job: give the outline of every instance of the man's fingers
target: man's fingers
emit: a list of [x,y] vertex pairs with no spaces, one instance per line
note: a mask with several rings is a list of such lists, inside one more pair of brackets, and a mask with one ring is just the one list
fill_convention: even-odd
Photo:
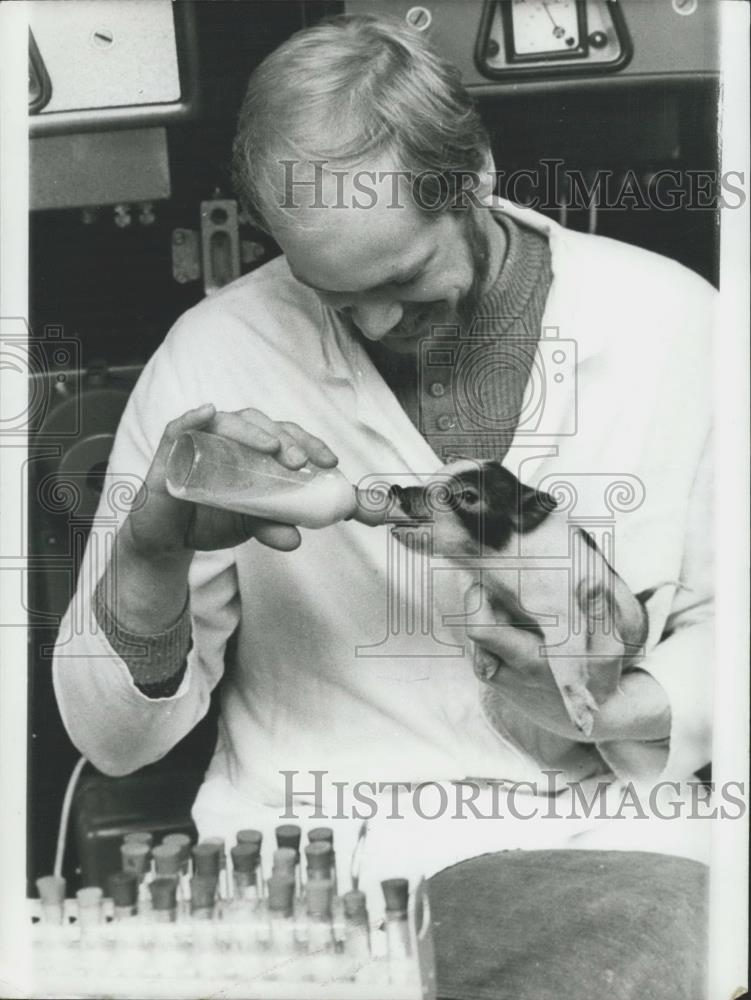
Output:
[[244,522],[249,532],[258,542],[278,551],[292,551],[298,548],[301,543],[301,534],[295,527],[278,523],[249,518],[244,518]]
[[282,422],[280,426],[303,448],[314,463],[325,468],[334,467],[338,462],[338,458],[322,440],[306,431],[294,422]]
[[480,585],[474,585],[467,593],[464,604],[469,610],[477,608],[471,623],[467,625],[466,632],[469,638],[512,668],[528,671],[533,664],[539,662],[541,668],[546,667],[546,660],[540,650],[542,644],[540,638],[527,630],[515,626],[510,615],[505,609],[491,606],[484,588]]
[[212,423],[212,431],[267,453],[274,454],[281,463],[291,469],[299,469],[309,460],[323,467],[334,467],[338,460],[331,450],[321,440],[305,431],[294,422],[275,422],[260,411],[250,408],[233,413],[218,412]]
[[220,411],[215,414],[210,426],[211,432],[221,435],[262,452],[272,454],[279,450],[281,442],[272,422],[265,418],[257,422],[246,419],[243,413],[236,413]]
[[166,426],[154,459],[163,457],[165,460],[175,440],[182,434],[192,430],[207,428],[211,423],[216,413],[216,409],[213,404],[207,403],[188,411],[180,416],[169,422]]

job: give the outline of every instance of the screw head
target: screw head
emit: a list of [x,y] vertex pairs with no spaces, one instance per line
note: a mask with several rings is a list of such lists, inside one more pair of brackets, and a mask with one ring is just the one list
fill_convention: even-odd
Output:
[[97,28],[92,33],[90,37],[91,43],[96,47],[104,49],[111,47],[114,43],[114,32],[108,28]]
[[425,6],[414,6],[407,11],[405,18],[408,24],[417,31],[423,31],[427,29],[432,22],[432,14]]

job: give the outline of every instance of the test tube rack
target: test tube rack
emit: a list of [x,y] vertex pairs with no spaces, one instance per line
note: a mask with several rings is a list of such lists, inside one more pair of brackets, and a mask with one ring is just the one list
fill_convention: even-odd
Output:
[[141,998],[147,1000],[197,1000],[211,995],[229,1000],[436,1000],[436,979],[430,909],[427,888],[423,879],[412,894],[408,918],[412,954],[395,965],[387,956],[384,927],[379,923],[371,927],[372,957],[354,966],[350,957],[333,952],[318,957],[302,947],[299,954],[285,955],[282,962],[257,926],[238,925],[223,915],[206,922],[185,916],[172,923],[151,922],[147,916],[115,922],[111,900],[104,899],[104,921],[94,932],[82,932],[76,899],[65,899],[62,924],[42,923],[40,900],[27,900],[32,933],[32,993],[34,998]]

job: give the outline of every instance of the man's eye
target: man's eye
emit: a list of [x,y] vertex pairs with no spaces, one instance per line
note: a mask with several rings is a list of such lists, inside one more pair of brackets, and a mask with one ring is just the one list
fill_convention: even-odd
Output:
[[471,505],[478,503],[480,498],[478,492],[472,489],[465,489],[462,491],[461,498],[462,502],[466,504]]

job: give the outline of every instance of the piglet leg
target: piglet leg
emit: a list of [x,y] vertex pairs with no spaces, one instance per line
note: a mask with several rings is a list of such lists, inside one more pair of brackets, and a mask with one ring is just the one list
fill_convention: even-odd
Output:
[[586,663],[579,658],[561,658],[551,657],[549,661],[552,674],[559,690],[570,719],[580,733],[587,738],[592,735],[594,724],[594,715],[598,710],[598,704],[588,688],[589,675]]

